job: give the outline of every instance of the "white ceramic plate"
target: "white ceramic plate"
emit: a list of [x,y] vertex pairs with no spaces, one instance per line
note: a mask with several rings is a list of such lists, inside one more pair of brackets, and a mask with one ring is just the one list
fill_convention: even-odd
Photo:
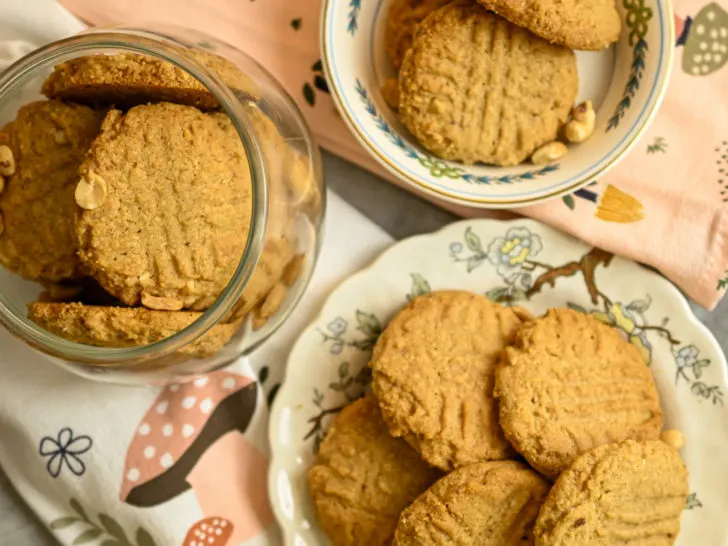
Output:
[[724,514],[728,503],[728,413],[724,406],[728,383],[725,358],[711,333],[696,319],[679,291],[664,278],[632,262],[607,255],[530,219],[509,221],[473,220],[456,223],[434,234],[415,237],[396,244],[367,269],[349,278],[332,293],[317,320],[301,334],[288,359],[287,376],[277,396],[270,420],[272,457],[269,480],[270,498],[288,546],[329,544],[317,526],[306,486],[306,475],[316,448],[337,409],[361,395],[367,382],[369,352],[383,326],[413,296],[437,289],[465,289],[498,298],[508,295],[538,316],[551,307],[568,305],[592,313],[616,326],[649,360],[661,397],[667,427],[681,429],[687,442],[681,453],[690,471],[690,496],[682,522],[678,546],[728,546],[728,520]]
[[594,135],[585,143],[571,148],[567,156],[555,163],[544,166],[524,165],[514,167],[468,166],[435,158],[420,147],[385,102],[380,91],[385,80],[395,75],[385,51],[384,36],[390,0],[326,0],[323,9],[322,37],[323,62],[335,102],[352,132],[373,157],[398,178],[430,194],[454,203],[493,208],[505,208],[531,204],[577,190],[607,171],[626,153],[654,115],[666,88],[671,67],[675,40],[672,9],[669,0],[616,0],[623,23],[622,37],[614,46],[601,52],[577,52],[580,86],[577,102],[591,98],[597,110],[597,121]]

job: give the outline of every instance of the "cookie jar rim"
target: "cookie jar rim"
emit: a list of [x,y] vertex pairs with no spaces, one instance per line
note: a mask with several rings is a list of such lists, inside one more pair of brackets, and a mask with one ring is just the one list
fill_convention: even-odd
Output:
[[145,365],[148,361],[170,355],[200,338],[228,314],[240,297],[262,253],[267,222],[268,195],[266,186],[267,174],[260,144],[249,118],[230,88],[216,75],[210,72],[191,56],[183,54],[182,45],[164,36],[157,36],[136,28],[115,27],[111,29],[96,29],[42,46],[15,62],[0,75],[0,103],[40,71],[85,54],[97,53],[101,50],[142,54],[171,63],[191,75],[211,93],[229,116],[243,144],[251,175],[252,197],[251,223],[244,252],[230,281],[212,305],[197,319],[180,331],[162,340],[144,346],[116,348],[91,346],[67,340],[51,333],[34,323],[0,291],[0,322],[11,334],[24,340],[34,348],[54,357],[92,365],[123,366],[126,371],[133,372],[135,367]]

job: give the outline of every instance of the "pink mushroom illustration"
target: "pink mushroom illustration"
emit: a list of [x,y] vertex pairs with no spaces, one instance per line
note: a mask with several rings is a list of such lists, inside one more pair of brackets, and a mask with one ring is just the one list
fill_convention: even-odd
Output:
[[128,449],[121,489],[121,499],[128,504],[140,507],[152,507],[167,501],[192,488],[205,519],[192,525],[185,544],[204,544],[195,539],[195,532],[204,534],[202,525],[210,526],[209,519],[225,525],[216,529],[222,532],[218,535],[206,535],[218,546],[225,544],[236,545],[262,532],[273,519],[268,499],[266,482],[267,460],[244,435],[255,411],[257,399],[257,385],[250,379],[241,375],[218,370],[187,383],[170,385],[164,388],[140,423]]

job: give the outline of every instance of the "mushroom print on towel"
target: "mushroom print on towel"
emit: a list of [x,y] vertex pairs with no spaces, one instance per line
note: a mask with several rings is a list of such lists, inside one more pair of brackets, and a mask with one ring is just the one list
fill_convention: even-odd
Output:
[[169,385],[163,389],[140,423],[128,448],[120,498],[130,505],[141,507],[156,506],[192,489],[204,517],[200,521],[192,522],[183,545],[236,546],[262,532],[273,520],[267,493],[266,481],[268,460],[244,435],[255,413],[258,394],[256,383],[247,377],[234,373],[219,371],[202,376],[189,383]]
[[675,27],[677,39],[676,46],[683,48],[682,69],[685,73],[696,76],[707,76],[722,68],[728,59],[728,14],[718,3],[711,3],[700,10],[693,20],[692,16],[681,17],[675,14]]

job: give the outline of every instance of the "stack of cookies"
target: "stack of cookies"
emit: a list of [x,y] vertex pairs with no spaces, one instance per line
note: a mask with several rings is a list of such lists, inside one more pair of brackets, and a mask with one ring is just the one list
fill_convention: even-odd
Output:
[[501,306],[479,295],[460,291],[442,291],[418,297],[392,319],[376,344],[370,364],[373,391],[344,409],[334,422],[308,475],[310,491],[320,526],[336,546],[370,545],[577,546],[593,544],[674,544],[679,531],[681,514],[688,494],[687,470],[678,454],[681,435],[674,430],[661,436],[663,417],[654,380],[638,351],[613,328],[587,315],[568,309],[552,309],[538,319],[521,309]]
[[[234,274],[247,245],[253,206],[251,172],[238,132],[210,92],[184,70],[158,59],[132,54],[83,56],[58,66],[41,87],[48,99],[23,106],[15,119],[0,130],[0,264],[46,288],[39,301],[29,305],[29,318],[44,328],[71,341],[97,346],[124,347],[154,343],[187,327],[215,302]],[[300,272],[304,257],[295,253],[294,207],[316,206],[318,197],[310,163],[285,141],[274,122],[255,105],[260,93],[257,85],[226,59],[191,49],[196,60],[217,74],[233,89],[246,110],[258,140],[268,174],[269,214],[263,253],[241,299],[227,323],[217,325],[185,351],[192,356],[209,356],[221,348],[236,332],[250,314],[256,328],[275,313]]]
[[562,157],[569,148],[558,139],[573,143],[584,142],[593,132],[596,118],[591,100],[573,108],[579,85],[574,49],[600,50],[619,39],[621,23],[613,0],[565,1],[523,0],[394,0],[387,19],[386,46],[392,64],[399,76],[383,85],[384,99],[398,111],[402,122],[423,147],[438,157],[467,164],[482,163],[503,166],[517,165],[528,159],[537,164],[547,163]]

